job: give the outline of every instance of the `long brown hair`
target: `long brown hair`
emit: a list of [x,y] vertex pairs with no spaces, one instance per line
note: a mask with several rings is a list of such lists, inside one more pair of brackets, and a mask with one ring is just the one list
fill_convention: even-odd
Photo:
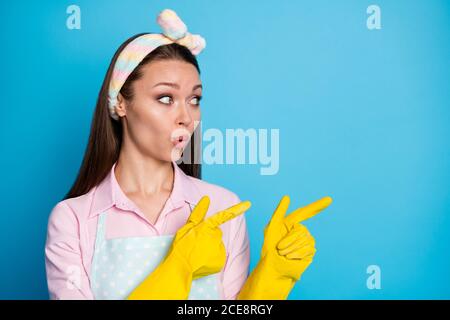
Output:
[[[146,33],[140,33],[126,40],[118,49],[113,56],[99,93],[93,117],[88,143],[80,169],[76,179],[70,190],[63,199],[76,197],[84,194],[88,192],[102,181],[107,176],[113,165],[118,160],[122,142],[122,134],[123,130],[121,121],[117,121],[110,117],[108,106],[108,89],[113,69],[116,61],[120,53],[129,42]],[[158,47],[148,54],[129,76],[120,91],[120,92],[126,100],[131,100],[133,96],[132,83],[142,77],[142,67],[152,61],[161,60],[180,60],[194,65],[200,75],[200,69],[196,57],[191,53],[189,49],[176,43],[164,45]],[[196,148],[195,139],[191,139],[190,143],[191,153],[190,151],[191,162],[178,164],[185,174],[201,179],[201,164],[194,160],[194,157],[198,151],[199,143]]]

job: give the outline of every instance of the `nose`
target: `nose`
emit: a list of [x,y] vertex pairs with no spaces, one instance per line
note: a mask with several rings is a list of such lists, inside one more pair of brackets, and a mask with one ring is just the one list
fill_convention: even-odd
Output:
[[178,125],[189,126],[192,121],[192,117],[189,108],[186,103],[184,103],[180,105],[177,119],[177,123]]

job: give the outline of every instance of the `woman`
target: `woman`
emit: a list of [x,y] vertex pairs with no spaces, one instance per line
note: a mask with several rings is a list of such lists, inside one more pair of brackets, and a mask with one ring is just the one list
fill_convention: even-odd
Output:
[[[103,83],[97,102],[88,145],[79,174],[72,188],[65,198],[53,208],[49,220],[46,248],[46,266],[49,291],[51,299],[220,299],[285,298],[299,276],[311,261],[315,251],[313,240],[305,228],[297,223],[307,215],[311,216],[325,207],[323,203],[289,216],[292,220],[290,224],[283,222],[288,202],[288,197],[283,198],[266,231],[261,261],[248,279],[249,257],[249,244],[245,218],[243,214],[250,206],[250,202],[241,202],[236,194],[222,187],[200,180],[201,166],[194,161],[199,152],[199,146],[191,137],[201,119],[200,104],[202,89],[199,66],[195,57],[206,45],[202,37],[188,33],[185,25],[172,10],[165,9],[157,18],[164,34],[139,34],[124,42],[114,55]],[[189,141],[190,161],[177,165]],[[284,239],[283,256],[275,245]],[[288,259],[299,260],[290,265]]]

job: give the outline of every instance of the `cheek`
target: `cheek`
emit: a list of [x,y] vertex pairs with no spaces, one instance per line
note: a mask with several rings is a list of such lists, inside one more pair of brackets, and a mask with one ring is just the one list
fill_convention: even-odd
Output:
[[149,104],[141,104],[135,106],[129,116],[130,131],[132,131],[136,140],[146,142],[151,141],[153,145],[158,143],[160,141],[164,141],[164,137],[166,137],[170,130],[170,117],[162,108]]
[[200,108],[196,108],[195,111],[194,109],[191,115],[192,117],[192,123],[190,127],[191,131],[195,130],[201,120],[201,113]]
[[195,120],[199,121],[201,118],[201,109],[198,107],[196,107],[193,112],[193,116],[194,120]]

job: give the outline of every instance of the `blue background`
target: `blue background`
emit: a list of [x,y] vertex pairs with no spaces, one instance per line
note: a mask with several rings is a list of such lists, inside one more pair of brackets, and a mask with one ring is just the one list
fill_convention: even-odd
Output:
[[[137,32],[161,32],[154,18],[164,8],[173,8],[186,23],[190,31],[206,37],[207,48],[199,57],[204,89],[203,128],[276,128],[280,129],[280,168],[277,175],[261,176],[259,165],[224,165],[204,166],[204,180],[225,186],[254,204],[246,214],[251,241],[251,269],[257,264],[263,237],[263,229],[282,195],[290,194],[292,210],[329,194],[335,201],[327,210],[305,223],[316,239],[318,250],[314,261],[290,294],[290,299],[450,299],[450,141],[450,60],[450,5],[448,1],[174,1],[17,1],[0,3],[1,58],[3,62],[1,77],[1,195],[2,199],[1,230],[0,299],[48,299],[43,257],[48,215],[53,207],[66,193],[75,179],[85,148],[97,95],[112,55],[121,42]],[[382,30],[370,30],[366,28],[367,7],[372,4],[380,5]],[[67,8],[71,3],[81,7],[81,30],[66,29]],[[373,264],[381,267],[381,290],[368,290],[366,268]]]

